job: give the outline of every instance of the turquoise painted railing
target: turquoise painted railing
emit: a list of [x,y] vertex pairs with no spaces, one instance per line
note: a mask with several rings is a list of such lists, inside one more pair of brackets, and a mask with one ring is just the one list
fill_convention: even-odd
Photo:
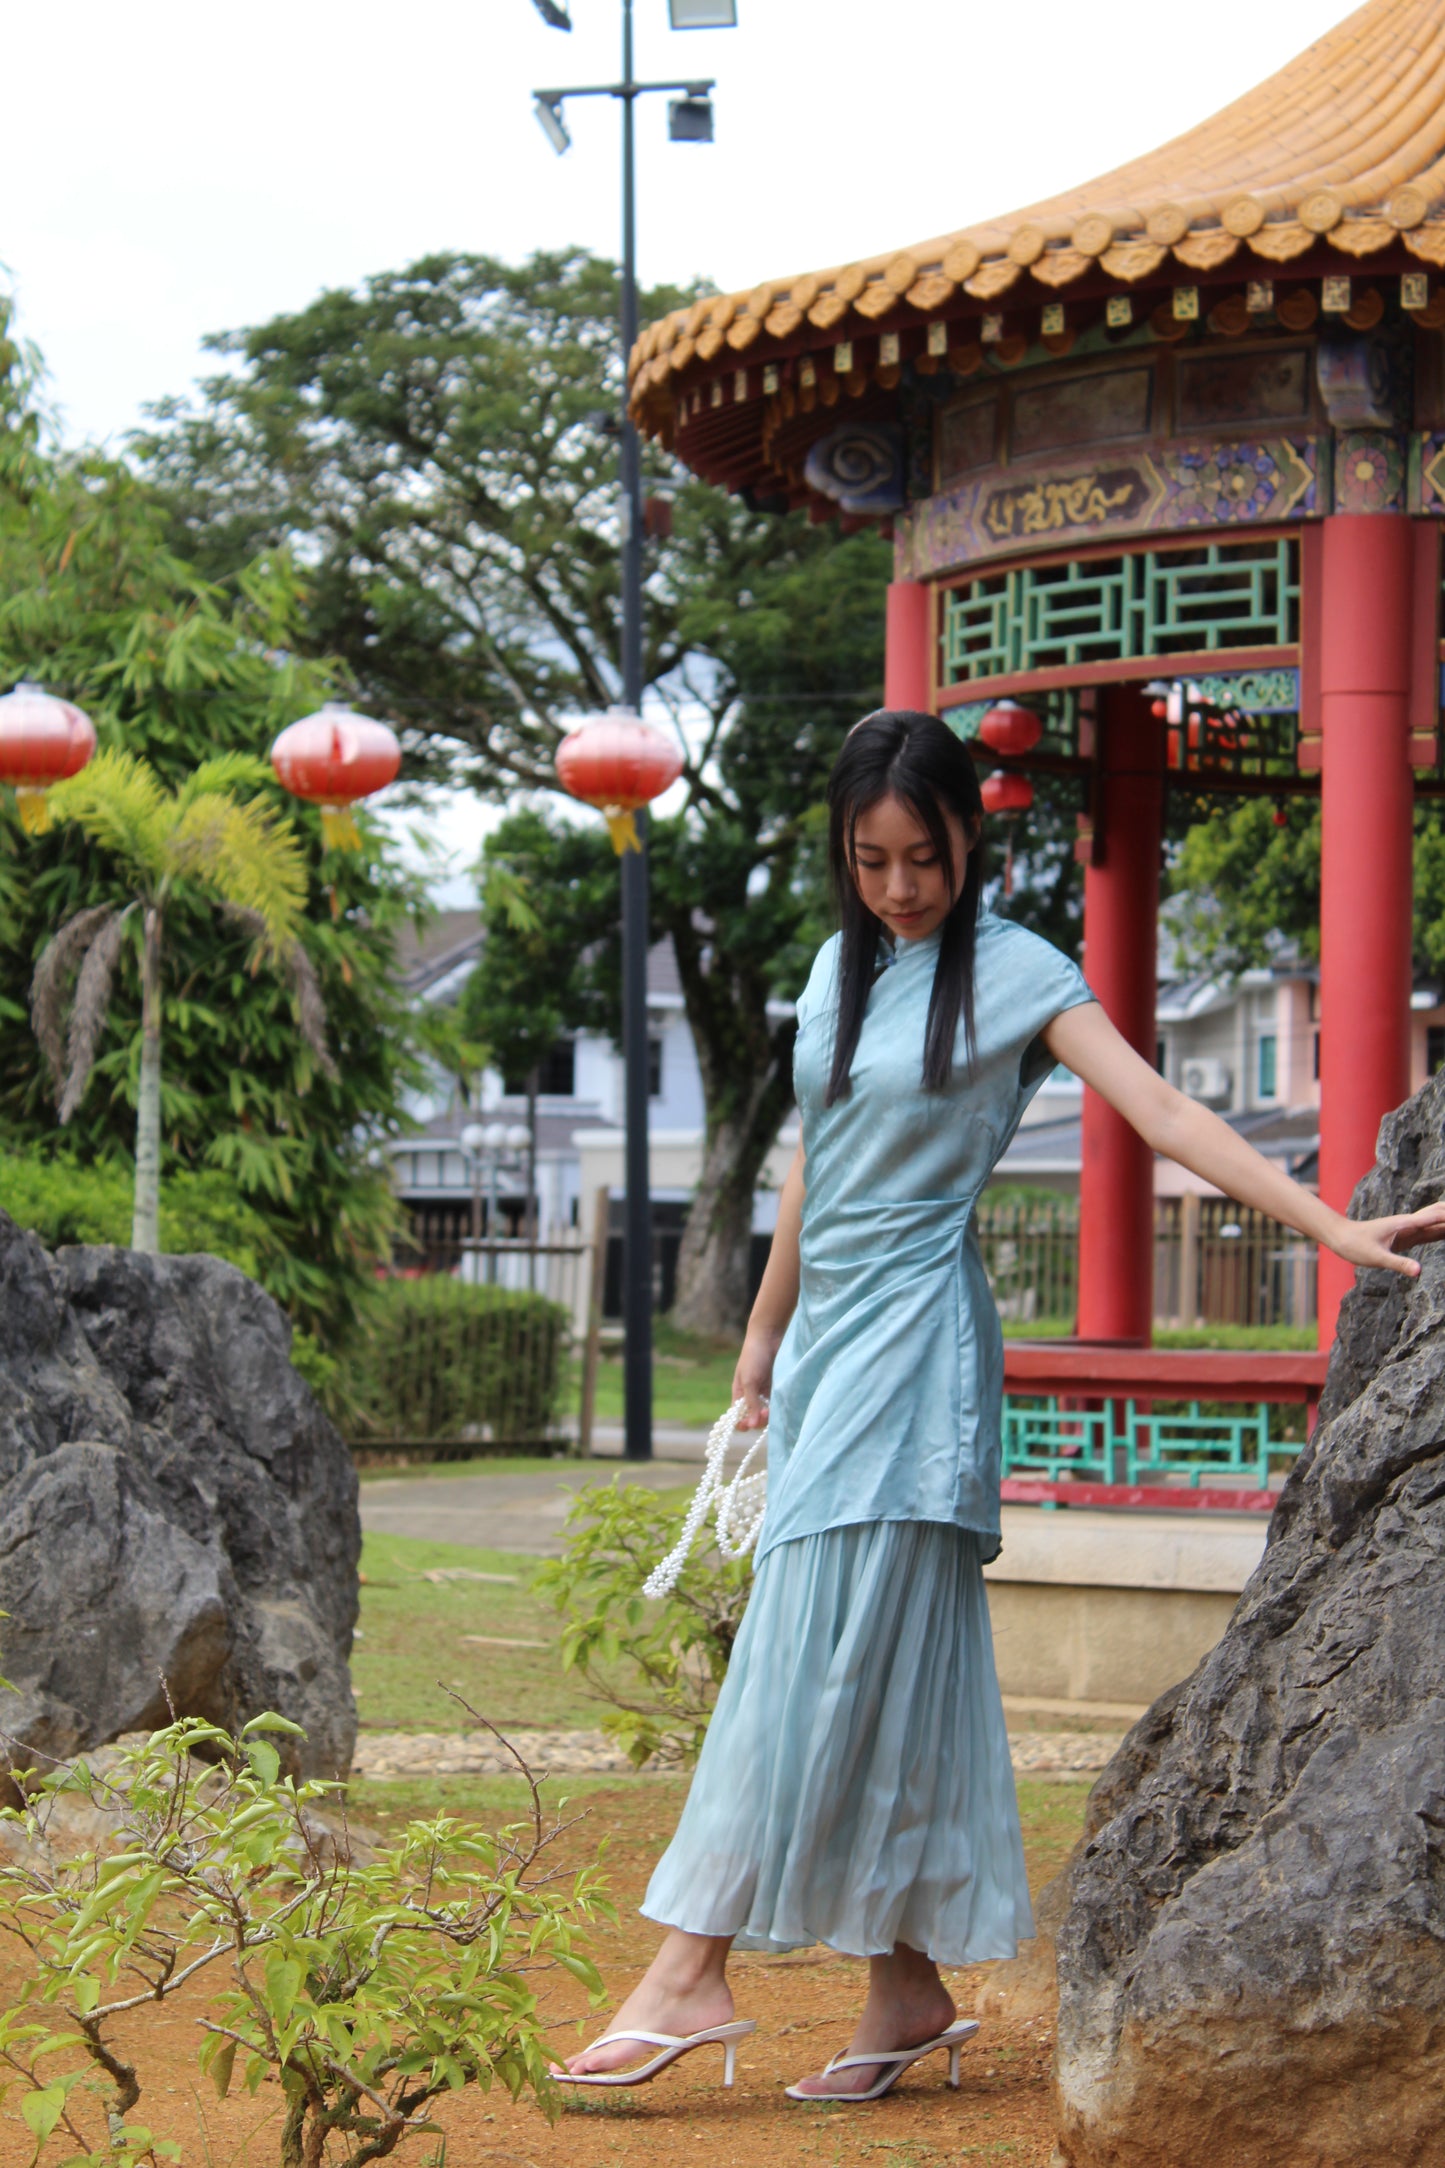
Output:
[[1111,1401],[1097,1408],[1064,1407],[1057,1397],[1038,1398],[1008,1395],[1003,1411],[1003,1474],[1008,1478],[1152,1486],[1265,1488],[1302,1449],[1302,1439],[1282,1436],[1274,1426],[1301,1412],[1283,1405],[1263,1403],[1228,1414],[1202,1412],[1200,1402],[1189,1402],[1183,1412],[1143,1412],[1133,1400]]

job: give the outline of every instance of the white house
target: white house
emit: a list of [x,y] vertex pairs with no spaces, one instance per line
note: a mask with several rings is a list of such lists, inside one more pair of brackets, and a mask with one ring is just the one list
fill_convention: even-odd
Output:
[[[623,1183],[623,1062],[606,1036],[580,1033],[559,1043],[543,1070],[538,1106],[537,1209],[542,1240],[575,1230],[591,1239],[599,1193],[610,1193],[619,1232]],[[653,1216],[659,1239],[660,1303],[669,1302],[676,1246],[699,1169],[704,1117],[702,1085],[670,940],[656,944],[648,957],[649,1133]],[[490,1220],[490,1189],[495,1179],[497,1233],[516,1230],[524,1212],[524,1170],[516,1157],[501,1161],[494,1172],[474,1165],[460,1141],[480,1110],[464,1100],[454,1080],[436,1071],[430,1089],[408,1108],[418,1128],[391,1148],[398,1193],[439,1244]],[[482,946],[478,912],[442,913],[403,958],[403,984],[416,1001],[454,1002]],[[753,1232],[764,1248],[775,1221],[777,1196],[797,1135],[796,1119],[785,1123],[754,1204]],[[492,1070],[483,1078],[481,1101],[488,1118],[520,1123],[527,1100]]]

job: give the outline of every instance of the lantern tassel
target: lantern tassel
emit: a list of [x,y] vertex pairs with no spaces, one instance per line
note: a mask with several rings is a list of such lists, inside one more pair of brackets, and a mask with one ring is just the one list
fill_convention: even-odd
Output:
[[361,839],[351,804],[322,804],[320,810],[324,846],[328,849],[359,851],[361,847]]
[[1013,838],[1011,827],[1007,837],[1003,887],[1003,893],[1006,898],[1013,894]]
[[629,851],[640,851],[641,845],[636,825],[634,808],[610,806],[602,808],[614,850],[620,856]]
[[23,831],[29,836],[38,836],[47,833],[54,823],[47,788],[21,785],[16,788],[17,805]]

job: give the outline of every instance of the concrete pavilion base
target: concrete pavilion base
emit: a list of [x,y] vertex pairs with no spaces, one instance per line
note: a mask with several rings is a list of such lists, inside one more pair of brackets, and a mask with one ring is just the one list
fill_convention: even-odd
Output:
[[1222,1636],[1240,1592],[1262,1556],[1268,1526],[1263,1516],[1004,1506],[1002,1555],[986,1571],[999,1681],[1005,1698],[1143,1706],[1186,1676]]

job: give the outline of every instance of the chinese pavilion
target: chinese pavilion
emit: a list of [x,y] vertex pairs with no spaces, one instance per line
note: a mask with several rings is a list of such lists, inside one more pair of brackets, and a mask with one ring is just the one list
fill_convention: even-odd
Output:
[[[629,358],[635,420],[699,473],[762,506],[882,525],[896,549],[887,623],[887,702],[938,711],[968,738],[1001,699],[1026,703],[1044,725],[1032,748],[996,765],[1077,777],[1087,973],[1117,1026],[1152,1059],[1159,876],[1166,792],[1322,798],[1321,1192],[1340,1208],[1373,1158],[1378,1120],[1409,1092],[1412,798],[1443,794],[1441,536],[1445,496],[1445,0],[1371,0],[1272,79],[1167,146],[1066,194],[891,254],[704,300],[648,326]],[[1152,1313],[1151,1155],[1112,1109],[1085,1094],[1079,1332],[1084,1339],[1148,1342]],[[1321,1259],[1320,1339],[1327,1346],[1350,1268]]]

